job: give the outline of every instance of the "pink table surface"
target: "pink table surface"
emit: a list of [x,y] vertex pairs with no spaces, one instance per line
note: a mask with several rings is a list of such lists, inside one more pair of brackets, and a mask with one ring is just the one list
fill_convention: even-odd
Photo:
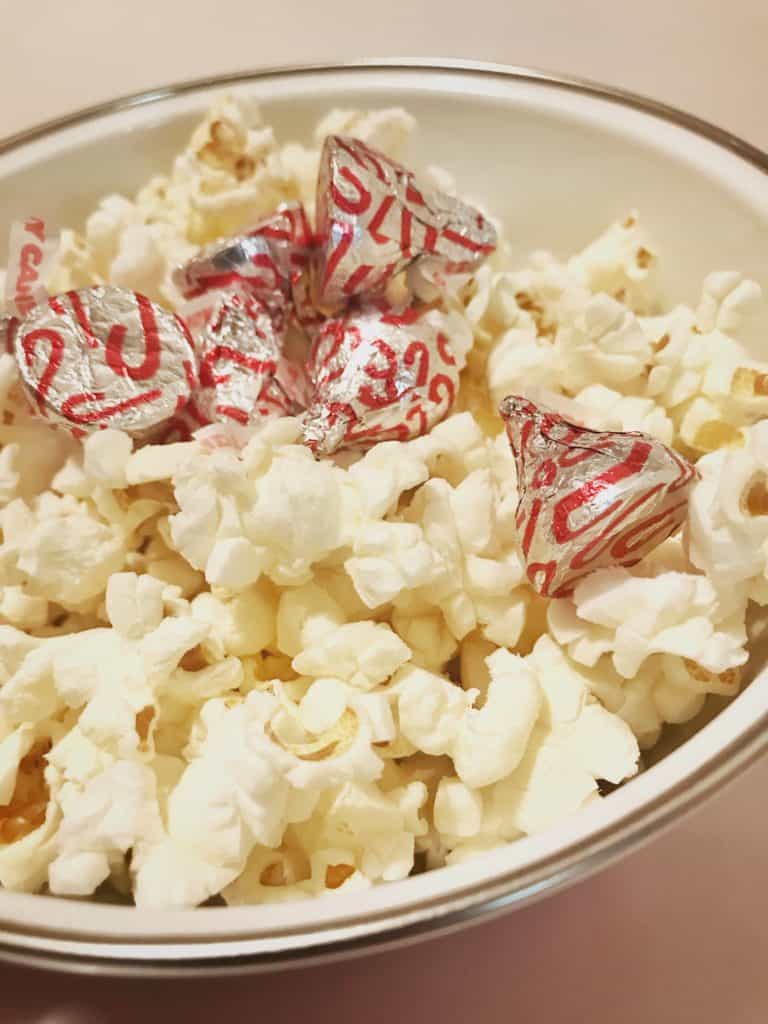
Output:
[[463,932],[396,951],[320,967],[268,975],[177,982],[85,978],[0,966],[0,1021],[5,1024],[150,1024],[157,1022],[204,1024],[213,1021],[245,1021],[392,1024],[420,1022],[583,1024],[762,1024],[768,1020],[768,884],[768,819],[765,795],[768,790],[768,759],[763,761],[667,834],[588,881],[531,906]]

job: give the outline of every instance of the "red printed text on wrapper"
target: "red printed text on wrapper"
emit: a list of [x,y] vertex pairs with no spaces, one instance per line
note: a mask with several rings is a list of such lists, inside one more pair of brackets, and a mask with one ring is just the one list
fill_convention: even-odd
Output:
[[[195,339],[200,360],[200,384],[192,399],[196,418],[205,423],[228,420],[244,426],[269,416],[288,414],[292,409],[297,367],[289,363],[284,352],[285,336],[291,314],[290,304],[294,288],[306,268],[312,234],[302,204],[292,203],[284,205],[246,233],[209,245],[174,273],[174,280],[188,300],[182,311]],[[188,416],[179,417],[178,428],[192,427]]]
[[45,221],[38,217],[29,217],[22,221],[16,221],[11,226],[9,241],[9,259],[6,278],[5,293],[6,307],[20,317],[24,317],[47,299],[46,280],[50,273],[58,245],[57,240],[51,237]]

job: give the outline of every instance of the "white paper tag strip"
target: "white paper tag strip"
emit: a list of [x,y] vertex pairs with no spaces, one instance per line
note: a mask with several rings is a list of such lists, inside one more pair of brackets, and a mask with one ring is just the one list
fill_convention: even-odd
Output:
[[11,226],[9,244],[9,257],[5,287],[5,305],[7,311],[20,317],[27,316],[36,305],[44,303],[48,297],[45,283],[51,271],[58,248],[58,235],[51,232],[50,228],[42,218],[30,217],[22,221],[16,221]]

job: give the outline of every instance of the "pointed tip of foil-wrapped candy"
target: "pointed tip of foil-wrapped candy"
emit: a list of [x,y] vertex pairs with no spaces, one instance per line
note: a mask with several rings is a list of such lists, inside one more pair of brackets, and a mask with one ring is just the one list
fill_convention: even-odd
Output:
[[370,304],[345,316],[328,320],[314,342],[309,362],[313,391],[305,429],[305,442],[317,453],[329,454],[340,449],[364,449],[384,440],[405,441],[426,433],[451,410],[459,388],[459,367],[444,324],[414,307],[395,308]]
[[336,415],[320,402],[316,402],[307,409],[302,418],[302,441],[317,457],[332,455],[343,447],[346,434],[350,424],[349,418],[342,415]]
[[548,414],[549,410],[542,409],[524,396],[512,395],[504,398],[499,406],[499,413],[505,424],[506,432],[515,456],[518,458],[524,446],[524,432],[527,424],[537,423],[543,415]]
[[306,267],[314,238],[303,204],[297,201],[281,204],[270,214],[236,235],[218,240],[205,246],[183,264],[174,268],[171,275],[173,283],[187,300],[236,285],[248,287],[254,296],[265,302],[279,304],[290,297],[292,278]]

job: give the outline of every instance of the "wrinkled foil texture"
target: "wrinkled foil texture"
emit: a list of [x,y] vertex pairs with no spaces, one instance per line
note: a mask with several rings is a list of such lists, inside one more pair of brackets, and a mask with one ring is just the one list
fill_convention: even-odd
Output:
[[145,438],[187,403],[197,379],[197,363],[190,334],[183,320],[137,293],[113,286],[101,286],[69,292],[49,299],[45,305],[35,307],[16,329],[13,346],[21,378],[34,407],[52,421],[66,426],[77,436],[108,427],[121,429],[137,438]]
[[392,277],[412,265],[446,274],[472,271],[496,247],[496,229],[477,209],[450,195],[419,184],[414,174],[360,141],[350,137],[327,136],[322,151],[316,201],[318,246],[315,271],[317,300],[321,308],[333,313],[356,295],[375,296]]
[[327,455],[344,448],[364,448],[385,440],[406,440],[425,433],[448,413],[454,403],[459,383],[458,368],[447,337],[425,312],[421,314],[415,309],[389,310],[372,306],[350,315],[329,320],[318,335],[312,349],[309,370],[314,389],[313,401],[304,418],[304,442],[317,454]]
[[225,290],[231,286],[247,287],[250,293],[268,306],[283,310],[291,294],[291,283],[306,268],[312,239],[312,234],[302,203],[280,205],[275,212],[244,233],[206,246],[182,266],[173,271],[173,280],[185,299],[192,299],[211,292]]
[[233,286],[214,297],[212,308],[204,311],[199,329],[195,329],[193,317],[189,321],[196,341],[200,362],[200,381],[193,397],[197,417],[206,424],[226,418],[246,426],[270,415],[288,415],[293,405],[278,379],[282,355],[285,311],[272,309],[243,288]]
[[523,398],[512,395],[503,400],[500,409],[517,466],[519,499],[516,521],[529,580],[538,592],[550,598],[569,595],[576,581],[595,569],[613,566],[632,566],[680,527],[686,517],[690,489],[697,472],[682,456],[645,434],[587,430]]
[[173,273],[174,280],[188,303],[182,310],[195,339],[200,362],[200,382],[187,413],[179,417],[175,425],[182,432],[216,421],[229,420],[248,426],[267,416],[291,414],[301,391],[302,373],[286,356],[283,345],[292,315],[293,290],[305,272],[312,235],[302,204],[284,204],[248,232],[210,245]]

